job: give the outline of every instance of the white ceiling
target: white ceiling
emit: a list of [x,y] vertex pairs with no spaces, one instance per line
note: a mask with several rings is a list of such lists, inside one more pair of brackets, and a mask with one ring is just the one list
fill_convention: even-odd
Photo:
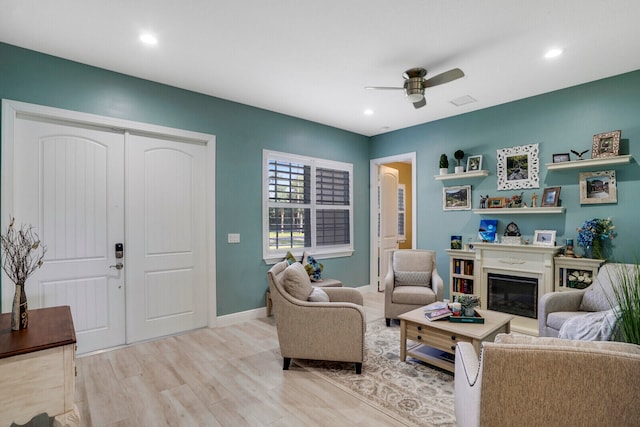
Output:
[[[363,0],[191,0],[183,2],[172,0],[19,0],[0,0],[0,41],[103,68],[341,128],[369,136],[395,130],[627,72],[640,69],[640,2],[636,0]],[[430,70],[427,78],[458,66],[467,74],[464,78],[426,90],[427,106],[416,111],[401,91],[367,91],[363,86],[402,86],[402,72],[418,65]],[[154,33],[160,42],[155,46],[144,46],[137,38],[143,31]],[[545,51],[551,47],[564,48],[564,55],[551,61],[543,58]],[[458,108],[449,102],[464,95],[470,95],[478,101]],[[373,109],[374,115],[363,115],[364,109]]]

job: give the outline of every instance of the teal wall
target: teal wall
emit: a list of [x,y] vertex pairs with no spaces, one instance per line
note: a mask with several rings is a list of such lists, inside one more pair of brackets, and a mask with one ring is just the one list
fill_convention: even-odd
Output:
[[[216,135],[216,184],[217,286],[218,316],[263,307],[267,265],[261,259],[261,172],[262,150],[268,149],[349,162],[354,164],[355,253],[352,257],[324,260],[327,275],[338,278],[352,287],[369,284],[369,159],[416,151],[417,155],[417,247],[438,249],[438,269],[448,281],[446,249],[452,234],[461,234],[465,238],[475,236],[481,216],[466,211],[442,212],[442,187],[452,185],[472,184],[473,208],[478,206],[480,193],[507,197],[520,191],[496,191],[496,149],[539,142],[541,167],[539,196],[544,187],[561,186],[561,205],[567,208],[564,215],[498,216],[500,235],[511,219],[518,224],[525,238],[532,238],[536,229],[557,229],[559,244],[576,235],[575,229],[586,219],[611,216],[619,234],[612,246],[614,259],[629,259],[638,253],[636,221],[640,206],[640,148],[640,71],[626,74],[370,138],[303,120],[119,74],[0,43],[0,98],[9,99],[200,132]],[[631,164],[615,167],[618,181],[618,204],[580,206],[577,170],[548,172],[544,164],[551,161],[552,154],[590,148],[593,134],[622,129],[622,153],[635,156]],[[440,153],[445,152],[451,157],[458,147],[468,154],[483,154],[483,168],[492,172],[488,177],[468,181],[435,181]],[[227,233],[241,233],[241,244],[226,244]],[[534,190],[524,190],[528,203]]]
[[[264,306],[264,294],[268,286],[266,275],[268,267],[262,259],[262,180],[261,176],[262,150],[267,149],[348,162],[354,164],[354,255],[346,258],[322,260],[327,274],[351,286],[361,286],[369,283],[369,192],[369,138],[327,126],[112,72],[0,43],[0,98],[8,99],[177,128],[216,135],[216,183],[217,315],[223,315],[248,310]],[[241,244],[227,244],[227,233],[241,233]]]
[[[480,218],[494,218],[499,220],[498,233],[503,235],[506,224],[513,221],[518,225],[524,237],[532,239],[536,229],[557,230],[557,243],[563,246],[566,238],[576,238],[576,230],[586,219],[611,217],[619,234],[611,243],[611,259],[630,261],[640,253],[638,241],[638,217],[640,209],[640,82],[640,70],[630,73],[562,90],[373,137],[371,141],[371,159],[413,151],[417,152],[417,247],[438,249],[438,270],[448,280],[447,253],[443,250],[449,247],[451,234],[462,235],[464,239],[476,236]],[[548,171],[544,164],[552,162],[552,154],[590,149],[593,135],[619,129],[623,132],[620,154],[633,154],[633,161],[627,165],[584,170],[616,170],[618,198],[617,204],[579,205],[579,170]],[[561,205],[566,208],[566,215],[513,215],[481,216],[468,211],[442,211],[442,187],[467,184],[472,185],[472,208],[479,208],[480,194],[488,194],[493,197],[507,197],[524,191],[524,199],[530,206],[531,196],[535,191],[540,197],[545,187],[561,186]],[[497,191],[496,162],[496,150],[539,142],[540,154],[540,189]],[[491,171],[488,177],[470,180],[434,181],[434,175],[438,174],[438,161],[441,153],[446,153],[450,159],[450,171],[453,172],[453,152],[460,148],[467,154],[483,154],[483,168]],[[582,248],[577,248],[575,252],[582,254]]]

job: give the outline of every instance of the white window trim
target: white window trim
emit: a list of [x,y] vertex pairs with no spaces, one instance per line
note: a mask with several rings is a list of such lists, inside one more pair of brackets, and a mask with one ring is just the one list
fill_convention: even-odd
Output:
[[[309,252],[317,259],[325,259],[352,256],[354,251],[353,196],[353,165],[348,163],[286,153],[269,150],[263,150],[262,189],[263,209],[262,213],[263,251],[263,258],[267,265],[282,261],[287,252],[291,252],[299,260],[305,251]],[[347,245],[325,246],[320,247],[316,246],[316,231],[315,215],[316,205],[315,180],[313,184],[313,190],[311,194],[311,228],[312,232],[311,241],[311,247],[280,250],[269,250],[269,191],[268,172],[270,159],[310,165],[312,169],[312,177],[315,178],[315,169],[319,167],[331,169],[344,170],[349,172],[349,227],[350,243]],[[322,206],[323,209],[343,209],[343,206]]]

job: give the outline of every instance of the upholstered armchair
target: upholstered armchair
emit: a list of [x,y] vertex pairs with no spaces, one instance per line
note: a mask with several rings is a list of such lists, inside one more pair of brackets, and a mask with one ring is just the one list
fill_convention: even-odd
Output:
[[360,374],[364,357],[364,339],[366,328],[366,321],[362,294],[356,289],[343,287],[313,288],[308,275],[301,263],[294,263],[290,265],[286,260],[272,266],[268,273],[269,285],[281,354],[283,358],[283,369],[288,370],[292,358],[349,362],[355,363],[356,374]]
[[389,327],[391,319],[397,319],[399,315],[430,303],[442,300],[443,294],[443,282],[437,271],[434,250],[408,250],[394,250],[389,259],[388,271],[384,281],[385,285],[385,303],[384,308],[386,323]]
[[[613,301],[612,287],[616,285],[621,269],[627,268],[633,274],[634,265],[610,263],[601,267],[595,280],[591,286],[583,290],[553,292],[543,295],[538,306],[538,316],[539,336],[548,337],[558,337],[563,324],[574,317],[594,313],[590,317],[600,321],[608,321],[604,316],[604,312],[610,311],[612,307],[609,300]],[[584,339],[597,340],[607,340],[607,337],[599,338],[597,331],[589,331],[586,324],[582,332]],[[579,336],[573,336],[568,338],[579,338]],[[601,312],[602,316],[594,315]],[[586,321],[589,317],[582,317]],[[595,329],[600,326],[594,325]]]
[[494,342],[483,342],[480,357],[471,343],[459,342],[456,347],[455,364],[455,391],[454,402],[457,425],[466,427],[559,426],[636,426],[640,417],[640,407],[637,403],[637,386],[640,380],[640,345],[615,342],[583,341],[509,334],[499,334]]

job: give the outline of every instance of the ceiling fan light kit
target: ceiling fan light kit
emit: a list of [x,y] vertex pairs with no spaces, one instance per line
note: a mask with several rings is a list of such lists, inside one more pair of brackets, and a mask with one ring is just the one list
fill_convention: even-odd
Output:
[[373,89],[386,90],[393,89],[404,90],[408,100],[413,103],[414,108],[418,109],[426,105],[426,100],[424,94],[425,89],[431,87],[442,84],[447,83],[465,76],[461,69],[456,68],[437,75],[430,79],[424,80],[427,73],[426,69],[417,67],[408,70],[403,73],[405,81],[403,87],[366,87],[366,89]]

